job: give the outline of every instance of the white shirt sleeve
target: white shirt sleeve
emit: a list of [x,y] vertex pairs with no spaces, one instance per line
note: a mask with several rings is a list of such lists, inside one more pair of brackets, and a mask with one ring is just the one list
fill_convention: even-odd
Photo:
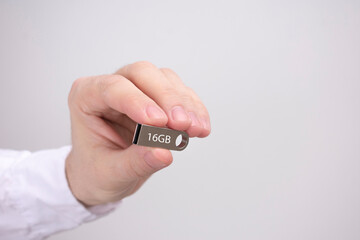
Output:
[[27,151],[22,151],[0,150],[0,239],[7,240],[29,239],[34,240],[43,239],[48,236],[57,232],[73,228],[80,225],[81,223],[93,220],[105,215],[115,209],[118,203],[113,203],[87,208],[77,201],[69,188],[66,177],[65,170],[65,160],[72,147],[69,146],[58,149],[46,150],[32,153]]

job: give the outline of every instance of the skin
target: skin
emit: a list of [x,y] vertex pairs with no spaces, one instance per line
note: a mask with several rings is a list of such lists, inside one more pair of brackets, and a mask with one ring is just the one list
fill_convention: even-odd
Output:
[[71,191],[78,200],[86,206],[90,206],[118,201],[136,192],[141,186],[153,173],[170,165],[173,159],[170,150],[138,146],[131,143],[136,124],[139,123],[185,131],[192,137],[205,137],[209,135],[211,130],[208,111],[193,90],[185,86],[177,74],[169,68],[158,68],[147,61],[133,63],[122,68],[114,74],[80,78],[74,81],[68,100],[71,118],[72,134],[72,149],[66,160],[66,173]]

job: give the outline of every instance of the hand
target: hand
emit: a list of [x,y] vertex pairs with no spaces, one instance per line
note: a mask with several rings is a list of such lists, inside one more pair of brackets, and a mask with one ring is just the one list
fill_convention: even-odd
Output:
[[177,75],[171,69],[160,69],[147,62],[138,62],[121,68],[113,75],[108,75],[80,78],[74,82],[69,97],[69,105],[72,128],[72,149],[66,161],[66,173],[70,187],[74,195],[79,201],[88,206],[117,201],[133,193],[155,172],[171,164],[172,156],[170,150],[132,145],[132,139],[136,124],[139,123],[162,127],[166,126],[173,129],[186,131],[190,137],[207,137],[210,132],[210,124],[208,112],[196,94],[189,88],[185,86]]

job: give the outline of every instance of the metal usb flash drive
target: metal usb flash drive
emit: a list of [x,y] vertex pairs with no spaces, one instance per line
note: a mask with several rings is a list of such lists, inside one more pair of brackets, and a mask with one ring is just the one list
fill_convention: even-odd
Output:
[[[142,124],[137,124],[134,135],[133,142],[135,144],[144,146],[164,148],[166,149],[173,150],[181,151],[185,149],[189,141],[189,137],[187,133],[182,131],[172,130],[172,129],[156,127]],[[181,139],[177,145],[176,143],[179,136]]]

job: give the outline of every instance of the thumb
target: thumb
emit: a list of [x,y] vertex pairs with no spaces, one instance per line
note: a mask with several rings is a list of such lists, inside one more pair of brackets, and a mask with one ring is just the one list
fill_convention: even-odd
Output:
[[121,178],[126,178],[120,180],[128,181],[132,181],[148,177],[152,174],[159,170],[168,166],[172,163],[173,158],[171,153],[169,150],[157,148],[153,148],[135,145],[131,145],[131,146],[124,150],[118,153],[116,166],[120,174]]

